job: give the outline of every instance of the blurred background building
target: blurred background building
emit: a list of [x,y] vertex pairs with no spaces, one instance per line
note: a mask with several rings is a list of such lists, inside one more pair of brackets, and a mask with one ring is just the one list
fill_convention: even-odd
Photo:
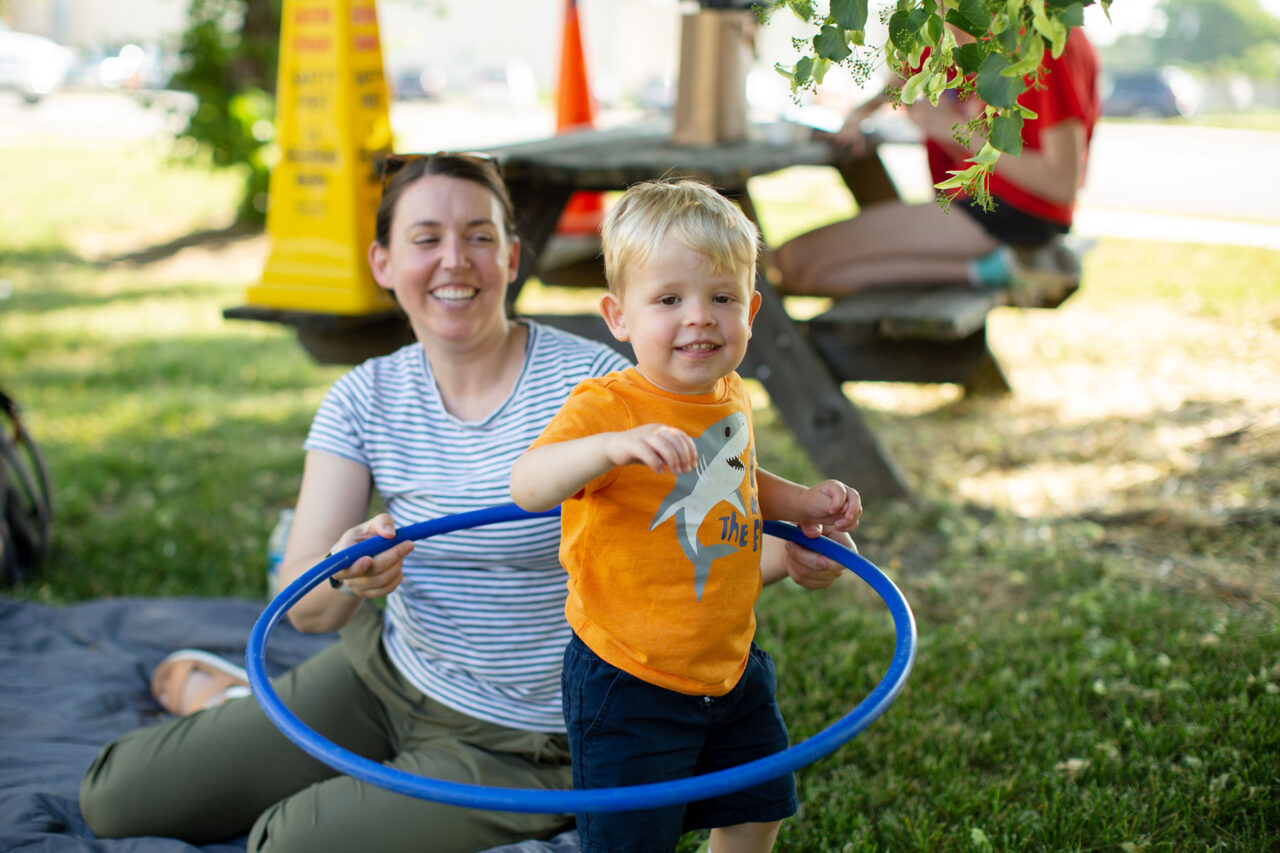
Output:
[[[555,88],[565,0],[377,0],[387,75],[398,97],[409,99],[456,95],[484,102],[516,101],[520,105],[547,95]],[[74,49],[79,57],[81,83],[87,80],[86,66],[109,61],[105,76],[118,79],[129,65],[145,66],[151,78],[163,73],[187,22],[188,0],[9,0],[0,3],[1,16],[13,30],[42,35]],[[578,7],[594,95],[605,105],[626,98],[656,107],[670,103],[678,53],[679,19],[682,5],[674,0],[583,0]],[[770,67],[778,57],[792,57],[791,38],[799,29],[790,15],[780,15],[759,36],[760,67],[776,78]]]
[[[1095,4],[1086,11],[1086,29],[1103,53],[1113,114],[1184,115],[1202,110],[1238,110],[1256,106],[1280,107],[1280,0],[1122,0],[1112,5],[1109,20]],[[527,105],[554,96],[565,0],[377,0],[388,80],[397,99],[463,98],[477,104]],[[187,21],[190,0],[0,0],[0,19],[14,31],[43,36],[75,51],[65,84],[114,88],[162,88],[174,68],[177,44]],[[606,108],[623,103],[650,110],[670,107],[678,61],[679,15],[697,4],[687,0],[579,0],[579,11],[591,84],[598,102]],[[793,63],[796,55],[790,39],[803,33],[794,17],[782,11],[758,34],[758,67],[749,82],[752,103],[786,101],[785,81],[771,70],[774,62]],[[835,72],[824,89],[837,106],[865,93],[850,85],[848,73]]]

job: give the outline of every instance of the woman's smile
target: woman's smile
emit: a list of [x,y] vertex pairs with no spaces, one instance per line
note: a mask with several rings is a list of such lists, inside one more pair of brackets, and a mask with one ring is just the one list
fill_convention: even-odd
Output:
[[430,290],[429,294],[433,299],[450,304],[457,304],[471,301],[478,295],[479,289],[473,286],[465,285],[446,285]]

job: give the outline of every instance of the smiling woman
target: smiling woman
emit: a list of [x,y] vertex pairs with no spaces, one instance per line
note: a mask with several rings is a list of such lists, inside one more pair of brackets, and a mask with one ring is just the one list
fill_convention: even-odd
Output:
[[[507,501],[507,472],[514,456],[530,443],[577,380],[627,366],[608,347],[505,316],[503,296],[519,261],[511,205],[495,168],[474,158],[436,155],[410,161],[387,181],[369,259],[378,284],[396,294],[418,341],[350,370],[331,387],[312,423],[296,516],[279,574],[285,585],[328,552],[373,537],[394,535],[396,524]],[[569,771],[559,700],[560,653],[568,639],[563,617],[564,579],[556,557],[559,529],[553,520],[531,522],[497,535],[480,535],[439,548],[405,542],[338,572],[339,587],[314,589],[289,615],[296,627],[312,633],[342,628],[342,641],[293,670],[277,687],[286,703],[334,741],[367,756],[428,775],[481,784],[568,787]],[[130,733],[104,749],[83,780],[80,805],[90,826],[101,836],[162,835],[203,843],[249,833],[249,851],[266,842],[315,851],[361,849],[372,836],[383,850],[416,850],[429,832],[436,850],[473,851],[516,840],[553,834],[566,823],[557,815],[510,816],[412,803],[320,765],[284,739],[252,700],[235,699],[184,718]],[[389,511],[366,520],[374,486]],[[365,598],[383,598],[385,610],[362,604]]]

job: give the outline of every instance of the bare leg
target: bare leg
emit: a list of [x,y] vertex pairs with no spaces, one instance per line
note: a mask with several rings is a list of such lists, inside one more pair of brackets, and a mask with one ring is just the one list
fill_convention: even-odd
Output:
[[840,296],[871,287],[905,284],[966,284],[969,262],[996,249],[999,245],[974,220],[960,210],[944,213],[935,202],[911,205],[888,200],[867,207],[856,216],[795,237],[778,248],[776,258],[781,275],[781,287],[785,292],[810,295]]
[[775,840],[780,828],[780,821],[763,823],[745,823],[727,827],[716,828],[711,831],[709,842],[709,853],[769,853],[772,849]]

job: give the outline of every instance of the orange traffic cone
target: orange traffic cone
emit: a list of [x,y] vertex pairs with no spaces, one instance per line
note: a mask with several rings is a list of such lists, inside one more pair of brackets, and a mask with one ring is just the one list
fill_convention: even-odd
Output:
[[[563,30],[557,101],[557,133],[592,128],[594,121],[594,105],[589,87],[578,16],[577,0],[566,0],[566,12]],[[571,196],[557,226],[557,232],[563,234],[590,234],[598,231],[604,215],[603,197],[599,192],[577,192]]]

